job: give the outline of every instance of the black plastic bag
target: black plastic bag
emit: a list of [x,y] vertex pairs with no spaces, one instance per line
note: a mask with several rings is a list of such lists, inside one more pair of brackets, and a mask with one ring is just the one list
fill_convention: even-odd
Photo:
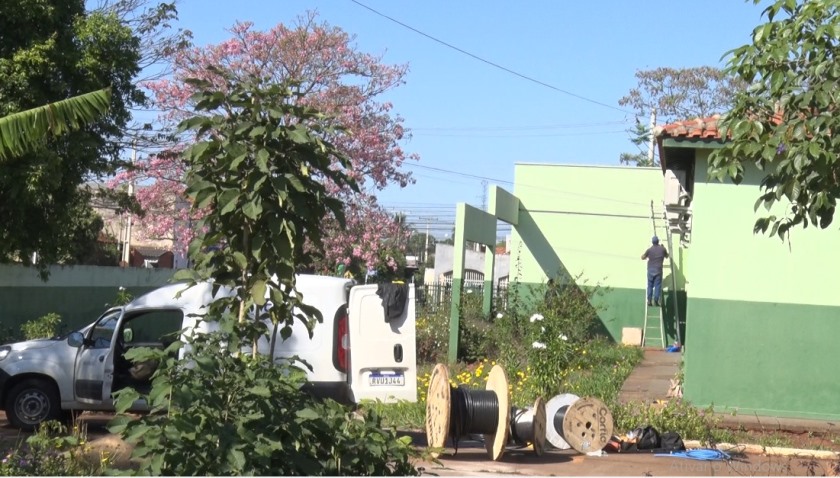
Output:
[[661,440],[659,432],[651,426],[645,426],[634,430],[631,434],[635,437],[635,441],[631,442],[622,442],[621,447],[621,452],[631,452],[655,450],[659,449]]
[[683,441],[678,433],[674,432],[666,432],[661,435],[660,440],[660,450],[664,452],[680,451],[684,451],[686,449]]

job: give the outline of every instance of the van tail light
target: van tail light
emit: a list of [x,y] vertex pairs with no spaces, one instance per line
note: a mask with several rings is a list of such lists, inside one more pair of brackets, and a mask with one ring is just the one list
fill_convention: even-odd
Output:
[[339,372],[347,373],[349,369],[350,355],[349,319],[345,309],[340,314],[336,322],[335,332],[334,357],[334,365]]

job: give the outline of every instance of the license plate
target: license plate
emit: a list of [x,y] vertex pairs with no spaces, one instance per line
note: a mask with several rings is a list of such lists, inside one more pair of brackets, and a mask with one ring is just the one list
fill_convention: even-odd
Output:
[[374,373],[369,376],[369,386],[405,386],[405,377],[403,373],[384,374],[380,373]]

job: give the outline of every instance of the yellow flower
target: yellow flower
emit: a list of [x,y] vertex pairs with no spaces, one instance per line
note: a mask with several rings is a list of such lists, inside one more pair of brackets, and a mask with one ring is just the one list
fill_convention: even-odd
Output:
[[480,377],[482,375],[482,371],[481,369],[477,369],[476,372],[476,377]]

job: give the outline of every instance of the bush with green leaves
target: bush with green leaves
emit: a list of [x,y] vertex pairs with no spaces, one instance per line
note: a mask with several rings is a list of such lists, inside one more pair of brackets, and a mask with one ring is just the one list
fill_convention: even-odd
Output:
[[[380,418],[374,413],[361,420],[354,417],[351,410],[331,400],[315,401],[301,389],[307,380],[304,370],[291,362],[273,363],[266,356],[234,353],[250,344],[253,337],[265,335],[265,324],[248,321],[240,324],[232,314],[220,318],[221,331],[197,335],[189,340],[191,351],[187,360],[179,360],[176,353],[181,343],[175,343],[167,350],[135,349],[127,353],[127,358],[141,361],[150,359],[160,361],[163,365],[153,378],[153,391],[147,397],[153,407],[151,413],[139,419],[122,416],[113,422],[110,430],[137,444],[133,457],[140,461],[140,474],[167,475],[407,475],[417,474],[410,462],[419,455],[412,447],[408,437],[399,437],[394,429],[383,429]],[[140,395],[135,390],[128,389],[118,393],[117,409],[121,412],[126,411]]]
[[91,460],[85,453],[85,433],[76,427],[71,431],[57,421],[43,423],[36,433],[28,437],[25,441],[6,451],[0,451],[0,476],[85,476],[102,474],[109,464],[108,456],[102,456],[95,460]]
[[582,287],[576,284],[582,280],[578,277],[564,281],[549,280],[544,286],[543,299],[530,315],[525,323],[526,331],[524,347],[528,365],[531,369],[531,385],[537,394],[548,397],[554,395],[562,390],[563,378],[580,352],[580,347],[591,339],[598,319],[598,312],[591,302],[594,295],[604,293],[600,287]]
[[54,337],[58,335],[61,328],[61,316],[56,313],[49,313],[34,320],[28,321],[21,325],[21,332],[26,340],[30,340]]
[[[276,337],[289,338],[295,320],[303,321],[310,330],[322,317],[296,290],[295,272],[312,264],[312,257],[305,254],[304,243],[321,248],[320,222],[330,214],[343,224],[343,204],[328,193],[327,184],[356,188],[347,171],[351,162],[324,139],[325,117],[299,102],[292,85],[266,84],[259,78],[242,81],[227,78],[221,70],[211,69],[220,81],[188,80],[199,92],[191,98],[198,114],[181,123],[182,132],[195,134],[197,142],[185,151],[187,192],[193,208],[206,213],[196,228],[202,232],[190,243],[189,254],[195,269],[179,271],[175,276],[192,284],[212,278],[214,287],[226,287],[235,294],[215,300],[201,319],[219,324],[217,333],[184,333],[185,343],[175,342],[165,350],[131,349],[125,357],[133,361],[157,360],[160,364],[152,377],[152,389],[144,398],[152,407],[151,413],[135,420],[121,415],[112,428],[133,444],[140,474],[217,475],[332,475],[351,474],[416,475],[411,459],[417,455],[407,438],[398,438],[394,430],[383,430],[375,413],[359,421],[350,410],[331,400],[317,401],[302,390],[306,374],[293,363],[275,363],[257,353],[257,340],[270,338],[269,351],[274,349]],[[117,392],[118,411],[125,412],[140,395],[131,388]]]
[[116,297],[114,302],[114,306],[126,305],[131,302],[134,298],[132,294],[124,287],[120,286],[117,291]]
[[440,308],[436,310],[425,310],[421,309],[416,319],[416,350],[418,363],[434,363],[445,362],[447,359],[447,351],[449,336],[449,308]]

